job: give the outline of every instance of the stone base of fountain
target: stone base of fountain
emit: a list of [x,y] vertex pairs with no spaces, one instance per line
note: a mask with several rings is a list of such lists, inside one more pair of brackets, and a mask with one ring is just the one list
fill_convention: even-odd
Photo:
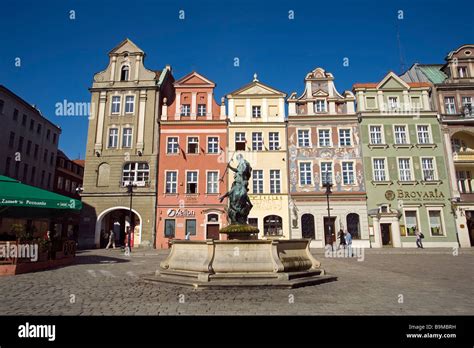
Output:
[[[319,284],[326,282],[337,280],[335,276],[327,275],[320,266],[320,262],[313,257],[309,250],[310,239],[286,240],[232,240],[206,240],[202,241],[174,240],[169,256],[161,263],[159,268],[154,275],[143,277],[147,282],[160,282],[191,286],[197,288],[267,287],[290,288]],[[223,229],[222,233],[233,234],[228,230]]]

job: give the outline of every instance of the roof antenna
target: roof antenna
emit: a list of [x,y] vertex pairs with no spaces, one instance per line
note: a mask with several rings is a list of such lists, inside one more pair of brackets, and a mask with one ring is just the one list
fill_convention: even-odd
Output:
[[401,42],[400,35],[400,31],[399,27],[398,22],[400,19],[399,17],[397,20],[396,28],[397,34],[397,42],[399,54],[400,64],[400,70],[401,68],[400,74],[403,74],[405,71],[405,60],[403,55]]

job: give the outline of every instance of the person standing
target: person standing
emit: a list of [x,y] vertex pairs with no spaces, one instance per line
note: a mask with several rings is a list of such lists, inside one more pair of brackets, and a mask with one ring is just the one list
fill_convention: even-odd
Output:
[[347,231],[345,231],[345,242],[347,246],[348,254],[351,258],[353,256],[352,251],[352,238],[351,234]]
[[422,242],[422,238],[424,238],[424,235],[417,229],[416,228],[415,234],[416,238],[416,242],[417,248],[422,248],[422,249],[424,248]]
[[339,234],[338,236],[340,241],[339,248],[341,247],[345,249],[346,248],[346,244],[345,237],[344,233],[342,229],[340,229]]
[[106,247],[107,250],[110,246],[112,246],[114,250],[115,248],[115,234],[113,230],[111,229],[109,233],[109,241]]

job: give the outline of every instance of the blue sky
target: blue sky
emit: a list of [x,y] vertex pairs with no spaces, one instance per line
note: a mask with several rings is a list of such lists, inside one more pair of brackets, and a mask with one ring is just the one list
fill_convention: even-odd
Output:
[[[55,117],[55,104],[64,100],[75,102],[90,102],[89,88],[94,74],[107,66],[109,51],[127,36],[146,52],[145,66],[154,70],[162,69],[166,64],[172,65],[174,77],[180,78],[194,69],[216,82],[216,100],[251,81],[253,73],[258,72],[259,80],[287,93],[294,91],[302,93],[304,75],[319,65],[334,74],[339,91],[350,89],[354,82],[371,82],[379,80],[390,70],[400,73],[400,61],[397,43],[397,24],[399,28],[406,68],[415,62],[442,63],[446,54],[463,43],[474,43],[474,28],[472,21],[472,1],[456,1],[451,9],[444,0],[390,1],[286,1],[176,0],[172,1],[146,0],[123,1],[119,0],[85,0],[41,1],[3,0],[0,9],[0,22],[2,26],[0,52],[0,82],[32,104],[37,104],[45,116],[62,128],[60,147],[70,156],[84,158],[88,122],[86,117]],[[69,20],[69,10],[75,10],[76,20]],[[185,10],[185,20],[179,20],[179,10]],[[15,67],[15,57],[21,57],[21,67]],[[294,10],[294,20],[288,20],[289,10]],[[239,57],[240,67],[234,67],[234,57]],[[403,20],[397,19],[399,9],[403,11]],[[345,67],[342,60],[349,57],[349,66]]]

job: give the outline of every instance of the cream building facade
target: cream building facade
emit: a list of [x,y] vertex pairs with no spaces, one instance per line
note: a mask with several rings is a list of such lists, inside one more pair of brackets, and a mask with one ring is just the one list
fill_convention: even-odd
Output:
[[[169,66],[160,71],[153,71],[144,67],[145,53],[130,40],[126,39],[109,52],[109,65],[105,70],[94,75],[93,85],[90,89],[92,95],[91,112],[89,123],[82,198],[84,207],[81,214],[80,237],[79,242],[81,247],[103,247],[108,231],[113,230],[117,242],[123,244],[126,230],[130,225],[129,210],[132,203],[134,234],[134,245],[153,246],[155,237],[155,217],[158,146],[158,123],[160,106],[164,97],[173,90],[169,86],[174,81]],[[132,198],[127,187],[130,183],[134,186]]]
[[[249,223],[259,228],[259,239],[266,238],[290,238],[289,225],[287,172],[287,150],[285,114],[285,100],[286,94],[260,82],[255,74],[253,81],[239,89],[227,95],[228,103],[228,150],[230,166],[237,166],[237,156],[239,152],[252,165],[252,178],[249,184],[249,195],[253,208],[249,215]],[[233,172],[229,170],[228,175],[229,188],[233,181]]]

